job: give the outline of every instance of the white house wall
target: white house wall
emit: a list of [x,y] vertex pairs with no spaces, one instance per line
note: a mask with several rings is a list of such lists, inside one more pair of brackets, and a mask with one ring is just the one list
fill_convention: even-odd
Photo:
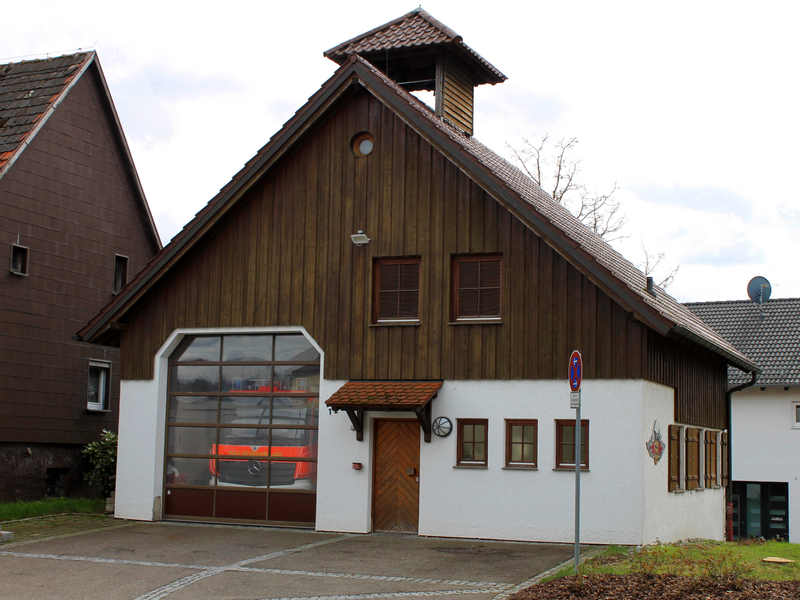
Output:
[[787,482],[789,489],[789,541],[793,543],[800,542],[800,452],[800,430],[795,421],[795,405],[800,402],[800,387],[790,387],[788,391],[781,387],[769,387],[762,391],[757,387],[751,387],[732,395],[732,432],[731,436],[732,458],[732,480],[754,482]]

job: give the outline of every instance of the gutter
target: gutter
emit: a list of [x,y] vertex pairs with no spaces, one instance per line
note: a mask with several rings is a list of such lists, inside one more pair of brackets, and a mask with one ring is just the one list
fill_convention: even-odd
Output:
[[743,390],[754,385],[756,382],[758,370],[750,370],[751,377],[750,381],[732,388],[728,390],[726,394],[727,400],[727,421],[726,425],[728,433],[727,455],[728,471],[728,484],[726,487],[726,538],[729,542],[733,541],[733,513],[732,490],[733,479],[732,444],[732,394]]

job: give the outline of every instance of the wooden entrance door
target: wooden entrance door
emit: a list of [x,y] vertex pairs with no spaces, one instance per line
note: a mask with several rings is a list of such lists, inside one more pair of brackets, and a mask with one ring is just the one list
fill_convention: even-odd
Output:
[[373,531],[416,533],[418,529],[419,511],[419,476],[420,444],[419,423],[415,420],[377,419],[375,423],[375,437],[373,483]]

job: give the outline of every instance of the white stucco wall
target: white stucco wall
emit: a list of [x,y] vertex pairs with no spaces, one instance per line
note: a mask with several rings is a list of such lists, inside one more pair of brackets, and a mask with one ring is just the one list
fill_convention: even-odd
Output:
[[781,387],[769,387],[762,391],[759,387],[751,387],[732,395],[732,426],[731,439],[732,457],[731,476],[733,481],[767,482],[785,482],[789,484],[789,541],[793,543],[800,542],[800,440],[800,429],[795,420],[795,405],[800,402],[800,387],[790,387],[788,391]]

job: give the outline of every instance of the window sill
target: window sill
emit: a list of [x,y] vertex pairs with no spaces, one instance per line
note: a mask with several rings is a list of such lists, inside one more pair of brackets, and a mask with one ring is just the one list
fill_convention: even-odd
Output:
[[682,494],[687,490],[683,489],[675,489],[677,490],[672,490],[671,494],[672,493],[679,494]]
[[22,277],[29,277],[29,273],[22,272],[18,271],[11,270],[8,272],[12,275]]
[[87,407],[87,412],[98,413],[111,413],[112,411],[113,410],[107,409],[97,408]]
[[501,470],[506,470],[527,471],[537,471],[539,467],[533,466],[506,466],[501,468],[503,469]]
[[503,321],[500,319],[489,319],[485,320],[477,319],[467,319],[463,320],[459,320],[448,323],[448,325],[502,325]]
[[[575,471],[574,465],[573,467],[556,467],[551,470],[556,471],[571,472],[574,473]],[[580,472],[588,472],[590,469],[587,467],[582,467]]]
[[419,320],[410,320],[406,321],[391,321],[374,323],[370,323],[368,327],[375,327],[408,326],[420,326],[421,324]]
[[488,466],[484,465],[455,465],[451,468],[458,469],[473,469],[488,470]]

